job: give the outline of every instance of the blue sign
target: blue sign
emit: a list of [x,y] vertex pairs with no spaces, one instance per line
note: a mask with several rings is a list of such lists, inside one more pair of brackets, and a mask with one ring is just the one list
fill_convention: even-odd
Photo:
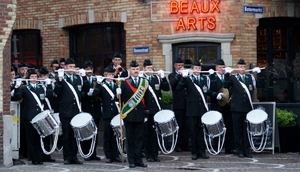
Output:
[[259,6],[244,6],[244,12],[247,13],[257,13],[262,14],[263,12],[263,7]]
[[149,46],[145,46],[143,47],[134,47],[133,50],[133,54],[145,54],[149,53],[150,49],[149,50]]

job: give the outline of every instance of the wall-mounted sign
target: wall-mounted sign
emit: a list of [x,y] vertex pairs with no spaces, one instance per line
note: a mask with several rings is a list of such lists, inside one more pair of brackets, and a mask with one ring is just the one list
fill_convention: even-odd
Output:
[[[185,15],[188,17],[180,17],[178,20],[176,30],[196,30],[201,29],[199,30],[204,30],[204,26],[205,27],[210,30],[214,30],[216,27],[216,20],[215,16],[206,16],[207,14],[219,13],[220,13],[219,4],[220,1],[218,0],[211,1],[211,0],[186,1],[182,1],[178,2],[179,1],[171,0],[169,6],[170,4],[170,14],[175,15],[175,16],[179,14],[181,15]],[[200,14],[206,14],[204,17]]]
[[142,47],[134,47],[133,50],[133,54],[145,54],[149,53],[150,49],[149,50],[149,46],[144,46]]
[[243,10],[244,10],[245,13],[257,13],[262,14],[263,12],[263,7],[259,6],[244,6]]

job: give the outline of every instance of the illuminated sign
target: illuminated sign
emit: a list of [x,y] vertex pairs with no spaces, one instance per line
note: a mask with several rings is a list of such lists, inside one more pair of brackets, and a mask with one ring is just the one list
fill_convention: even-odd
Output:
[[[193,2],[183,1],[178,2],[173,0],[174,1],[170,1],[170,14],[174,15],[178,14],[182,14],[187,15],[187,17],[180,17],[177,22],[176,30],[195,30],[199,29],[204,31],[205,27],[210,30],[214,30],[216,27],[216,20],[215,16],[200,16],[200,14],[207,14],[220,13],[219,4],[220,0],[200,0],[198,1],[194,0]],[[188,14],[192,14],[191,18]],[[199,17],[194,15],[199,14]]]

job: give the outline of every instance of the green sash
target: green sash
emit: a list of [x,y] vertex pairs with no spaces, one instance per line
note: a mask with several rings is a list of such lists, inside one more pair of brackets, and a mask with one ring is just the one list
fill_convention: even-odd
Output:
[[127,83],[131,89],[134,93],[132,97],[126,102],[122,108],[121,113],[121,115],[120,113],[122,119],[126,118],[128,114],[129,113],[142,101],[145,106],[143,98],[148,86],[148,82],[144,78],[140,78],[140,82],[138,88],[133,87],[129,81],[130,80],[126,80]]

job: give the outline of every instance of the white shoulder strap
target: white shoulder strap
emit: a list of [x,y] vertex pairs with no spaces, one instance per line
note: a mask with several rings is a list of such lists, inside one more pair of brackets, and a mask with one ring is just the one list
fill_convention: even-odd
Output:
[[82,112],[80,105],[78,96],[76,92],[71,84],[64,80],[64,83],[65,81],[73,93],[75,97],[79,111],[80,112]]
[[27,87],[28,91],[31,93],[38,104],[41,110],[42,112],[43,110],[43,108],[41,103],[39,99],[35,93],[33,92]]
[[193,83],[196,88],[200,94],[204,104],[207,111],[209,111],[206,100],[204,97],[203,93],[200,87],[194,83]]

